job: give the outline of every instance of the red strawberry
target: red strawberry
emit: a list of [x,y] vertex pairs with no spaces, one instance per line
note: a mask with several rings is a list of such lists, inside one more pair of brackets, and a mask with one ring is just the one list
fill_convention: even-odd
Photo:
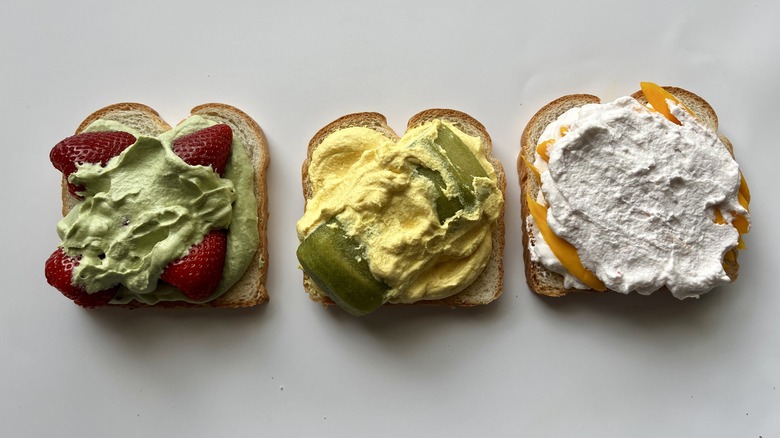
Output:
[[[135,143],[136,139],[133,135],[125,132],[91,132],[74,135],[63,140],[54,146],[50,153],[50,159],[53,165],[64,174],[66,178],[77,169],[75,164],[98,163],[104,166],[113,157],[118,155],[129,146]],[[71,194],[78,197],[77,192],[84,189],[68,182],[68,188]]]
[[188,298],[198,301],[208,298],[216,289],[221,279],[226,252],[227,238],[224,230],[213,230],[206,235],[202,242],[191,247],[189,253],[183,257],[170,263],[161,274],[161,279],[182,291]]
[[78,305],[87,308],[92,308],[108,304],[115,294],[118,288],[116,287],[90,294],[85,289],[72,285],[72,274],[73,270],[79,263],[80,257],[72,257],[66,254],[60,246],[47,260],[45,264],[45,275],[49,284],[56,288],[67,297],[74,301]]
[[172,150],[187,163],[191,165],[196,165],[211,166],[217,173],[221,175],[225,168],[231,149],[233,132],[227,124],[218,124],[207,128],[203,129],[182,137],[177,138],[173,141]]

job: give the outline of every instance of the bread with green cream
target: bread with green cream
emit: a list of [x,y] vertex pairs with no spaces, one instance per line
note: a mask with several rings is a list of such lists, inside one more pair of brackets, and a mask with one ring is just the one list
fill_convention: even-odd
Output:
[[[213,296],[203,299],[178,299],[179,294],[175,289],[156,278],[148,282],[159,286],[151,294],[163,287],[166,292],[155,298],[128,292],[122,299],[122,284],[111,303],[100,302],[100,306],[106,305],[132,308],[143,307],[250,307],[269,300],[265,284],[268,267],[268,258],[266,228],[267,222],[267,204],[266,173],[269,157],[267,144],[261,128],[251,117],[234,107],[216,103],[200,105],[193,109],[190,116],[179,125],[172,127],[150,107],[136,103],[121,103],[108,106],[89,115],[77,128],[76,134],[119,130],[133,134],[137,139],[133,145],[136,150],[148,143],[151,151],[160,142],[168,145],[204,127],[227,126],[233,138],[223,175],[208,178],[224,181],[221,191],[227,193],[234,192],[221,221],[227,249],[222,279]],[[69,178],[64,173],[62,185],[62,210],[67,222],[71,212],[81,203],[102,195],[93,194],[103,189],[88,187],[85,201],[69,190]],[[156,236],[157,248],[176,244],[175,236],[167,238]],[[176,224],[165,229],[174,230],[191,227],[186,220],[179,218]],[[192,166],[199,176],[208,175],[201,169],[210,167],[207,163]],[[131,146],[113,160],[130,160]],[[70,247],[70,256],[78,258],[83,257]],[[195,206],[209,202],[207,192],[205,200],[195,201]],[[172,160],[170,151],[157,153]],[[78,182],[79,175],[73,173],[70,180]],[[177,252],[187,255],[186,246]],[[175,163],[189,171],[187,164]],[[140,206],[136,216],[145,214]],[[47,261],[47,279],[51,275]],[[161,257],[151,252],[150,258]],[[208,169],[213,175],[217,169]],[[58,229],[67,227],[58,224]],[[74,279],[74,285],[81,284]],[[97,307],[91,304],[84,307]]]

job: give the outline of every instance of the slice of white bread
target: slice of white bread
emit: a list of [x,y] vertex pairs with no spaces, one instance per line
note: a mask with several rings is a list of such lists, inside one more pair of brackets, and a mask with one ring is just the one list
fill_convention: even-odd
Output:
[[[503,291],[504,214],[503,205],[492,234],[492,253],[482,274],[476,278],[474,282],[459,293],[440,300],[425,300],[412,303],[416,305],[431,305],[457,307],[468,307],[487,304],[499,297]],[[302,166],[302,182],[305,202],[312,198],[312,189],[308,174],[313,152],[327,136],[339,130],[351,127],[365,127],[375,130],[396,143],[400,138],[387,124],[386,118],[379,113],[367,112],[346,115],[330,123],[316,133],[309,143],[307,157]],[[492,165],[496,173],[499,187],[504,198],[506,183],[504,170],[500,162],[492,156],[492,141],[484,126],[474,118],[462,112],[446,109],[430,109],[421,112],[411,118],[408,123],[407,130],[436,119],[445,120],[452,123],[465,133],[472,136],[479,137],[485,146],[488,160]],[[335,303],[321,291],[308,275],[304,272],[304,288],[312,300],[327,306]]]
[[[218,123],[224,123],[230,126],[235,137],[239,139],[245,149],[254,169],[255,185],[255,195],[258,206],[258,229],[260,237],[260,244],[246,272],[229,290],[219,297],[207,303],[197,304],[175,301],[158,303],[152,306],[132,301],[128,304],[108,306],[133,308],[144,307],[174,308],[183,307],[248,307],[263,303],[269,299],[265,284],[268,268],[267,235],[266,230],[268,213],[267,203],[266,171],[269,161],[269,153],[265,137],[261,128],[253,119],[243,112],[231,106],[217,103],[199,105],[191,110],[191,114],[200,116]],[[137,130],[143,135],[155,137],[171,129],[170,125],[161,118],[156,111],[145,105],[137,103],[119,103],[105,107],[89,115],[77,128],[76,134],[82,133],[94,120],[102,119],[115,121]],[[64,217],[79,201],[69,194],[67,187],[67,181],[63,176],[62,185],[62,211]]]
[[[522,233],[526,279],[530,288],[538,294],[556,297],[565,295],[570,292],[597,292],[591,289],[566,289],[563,284],[563,277],[539,264],[532,261],[529,247],[530,239],[535,238],[528,233],[527,220],[530,214],[526,193],[535,199],[541,187],[529,168],[522,159],[524,158],[533,164],[535,150],[540,136],[544,129],[566,111],[572,108],[594,103],[600,103],[600,98],[586,94],[575,94],[561,97],[544,106],[530,119],[521,136],[521,148],[517,163],[521,194]],[[717,133],[718,121],[716,113],[704,99],[693,93],[681,88],[664,86],[664,89],[671,93],[690,109],[706,126]],[[733,257],[725,259],[724,264],[725,270],[732,282],[737,278],[739,267],[737,260],[737,248],[731,250]],[[645,105],[647,101],[640,90],[630,96]],[[733,147],[726,137],[718,135],[733,157]]]

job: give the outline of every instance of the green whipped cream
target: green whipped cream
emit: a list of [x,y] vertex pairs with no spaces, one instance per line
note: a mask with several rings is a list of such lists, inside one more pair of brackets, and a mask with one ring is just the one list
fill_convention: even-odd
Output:
[[72,255],[83,255],[79,265],[74,271],[74,282],[93,292],[121,284],[120,289],[112,303],[125,303],[135,300],[147,304],[177,300],[192,302],[173,286],[158,282],[159,276],[168,263],[186,254],[191,246],[198,243],[210,229],[228,228],[227,252],[221,283],[208,301],[221,295],[239,280],[251,262],[259,244],[257,204],[254,192],[254,171],[246,151],[234,136],[231,155],[222,178],[209,167],[188,165],[171,150],[174,139],[217,124],[199,116],[192,116],[172,130],[154,138],[142,136],[136,130],[114,121],[98,120],[87,127],[85,131],[126,131],[136,136],[137,142],[109,161],[105,167],[95,164],[80,165],[70,178],[71,182],[85,187],[84,198],[56,227],[65,251]]

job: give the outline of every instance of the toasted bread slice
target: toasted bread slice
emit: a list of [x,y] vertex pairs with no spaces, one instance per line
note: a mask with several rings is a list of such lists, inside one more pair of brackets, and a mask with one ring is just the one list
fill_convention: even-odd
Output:
[[[200,116],[218,123],[224,123],[230,126],[234,135],[241,141],[253,165],[255,181],[255,195],[258,206],[258,229],[260,237],[260,244],[249,266],[244,274],[229,290],[219,297],[207,303],[195,304],[184,302],[161,302],[151,306],[133,301],[124,305],[108,305],[115,307],[125,307],[129,308],[148,307],[173,308],[182,307],[248,307],[263,303],[269,299],[265,284],[268,269],[267,234],[267,200],[266,171],[269,160],[269,151],[263,131],[255,121],[243,112],[231,106],[217,103],[211,103],[198,106],[191,110],[191,114]],[[162,119],[156,111],[145,105],[137,103],[118,103],[101,109],[88,116],[78,127],[76,134],[83,132],[89,124],[99,119],[116,121],[137,130],[143,135],[155,137],[171,129],[170,125]],[[79,201],[68,193],[67,181],[63,176],[62,187],[62,211],[65,216]]]
[[[498,298],[503,291],[504,214],[503,205],[492,234],[492,253],[482,274],[476,278],[474,282],[461,292],[441,300],[425,300],[416,302],[411,305],[430,305],[456,307],[469,307],[486,304]],[[345,128],[358,126],[373,129],[396,143],[400,138],[387,124],[386,118],[381,114],[373,112],[365,112],[346,115],[330,123],[316,133],[309,143],[307,157],[302,166],[302,181],[304,198],[306,202],[312,197],[312,189],[308,173],[313,152],[326,137],[332,133]],[[430,109],[418,113],[409,120],[407,129],[411,129],[426,122],[436,119],[446,120],[454,124],[466,134],[480,138],[485,146],[488,160],[496,172],[499,188],[505,198],[506,180],[504,170],[500,162],[492,156],[492,141],[484,126],[474,118],[462,112],[446,109]],[[335,304],[328,296],[321,291],[308,275],[304,271],[303,276],[304,288],[312,300],[327,306]]]
[[[591,289],[568,289],[564,287],[563,276],[549,270],[542,265],[531,260],[529,245],[534,237],[529,234],[527,220],[530,214],[526,193],[535,198],[541,187],[522,158],[524,158],[533,164],[535,150],[540,136],[546,127],[569,109],[589,104],[602,102],[598,97],[586,94],[575,94],[561,97],[544,106],[530,119],[521,136],[521,148],[517,163],[521,192],[522,238],[526,280],[530,288],[537,294],[555,297],[563,296],[571,292],[597,292]],[[708,127],[717,133],[718,119],[714,110],[704,99],[689,91],[676,87],[663,87],[683,103]],[[730,251],[734,256],[724,259],[724,269],[732,282],[737,278],[739,267],[737,260],[737,248],[735,248]],[[718,135],[733,157],[733,148],[729,140],[724,135]],[[647,101],[640,90],[630,96],[645,105]]]

